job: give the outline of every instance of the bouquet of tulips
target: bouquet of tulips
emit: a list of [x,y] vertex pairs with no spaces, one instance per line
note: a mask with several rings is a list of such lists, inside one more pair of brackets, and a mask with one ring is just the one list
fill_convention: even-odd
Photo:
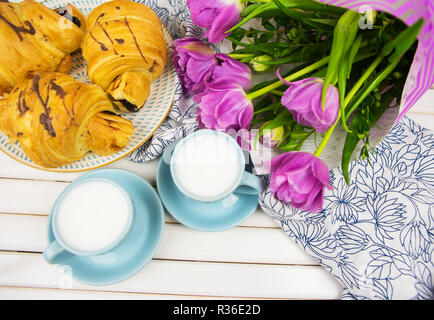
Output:
[[[191,37],[175,40],[173,61],[185,93],[192,96],[198,105],[197,120],[199,127],[227,131],[232,130],[244,132],[238,135],[240,144],[245,140],[249,140],[246,149],[253,148],[258,144],[265,144],[277,150],[279,154],[268,162],[270,177],[270,189],[278,199],[302,210],[316,212],[322,209],[325,188],[331,188],[328,166],[319,158],[337,126],[346,132],[345,142],[342,146],[341,167],[347,182],[349,178],[348,170],[354,151],[359,147],[361,157],[367,157],[371,149],[369,133],[387,109],[398,105],[416,49],[418,35],[424,23],[423,18],[408,26],[399,19],[387,13],[373,10],[361,12],[333,6],[310,0],[259,0],[253,1],[231,0],[187,0],[192,20],[197,26],[205,28],[207,41],[211,43],[230,41],[232,49],[231,53],[215,53],[209,44],[202,40]],[[303,144],[310,137],[314,137],[318,148],[312,153],[302,152]],[[259,73],[268,73],[268,80],[252,85],[252,76]],[[250,133],[253,128],[258,128],[254,137]]]

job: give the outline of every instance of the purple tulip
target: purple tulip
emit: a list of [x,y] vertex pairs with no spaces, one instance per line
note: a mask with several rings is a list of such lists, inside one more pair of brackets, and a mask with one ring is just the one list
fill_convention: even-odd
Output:
[[194,24],[207,29],[205,35],[210,43],[216,43],[221,41],[230,33],[224,33],[239,22],[242,9],[242,3],[238,0],[186,0],[191,13],[191,18]]
[[242,87],[238,85],[232,85],[223,79],[208,84],[207,89],[204,93],[196,95],[192,98],[199,106],[197,113],[197,121],[200,128],[205,128],[217,130],[227,130],[231,129],[236,130],[244,129],[248,130],[253,116],[253,106]]
[[293,115],[295,121],[305,126],[313,127],[318,133],[322,134],[336,122],[339,111],[339,94],[338,90],[335,86],[331,85],[328,87],[324,107],[322,105],[321,97],[323,85],[323,80],[318,78],[309,78],[293,82],[287,82],[279,76],[282,82],[290,86],[284,93],[284,95],[281,100],[282,105],[286,107]]
[[282,154],[272,159],[270,165],[271,178],[270,179],[270,188],[273,193],[278,199],[288,203],[297,208],[306,211],[313,212],[317,212],[321,210],[323,206],[324,188],[331,189],[329,173],[328,168],[324,162],[310,153],[293,151]]
[[184,92],[189,95],[204,92],[207,84],[216,80],[221,81],[227,81],[228,83],[237,84],[246,90],[251,86],[251,71],[246,65],[236,60],[225,54],[219,53],[215,54],[212,49],[199,39],[192,37],[174,40],[174,48],[173,63],[179,78],[184,88]]
[[225,81],[234,85],[240,85],[244,90],[248,90],[251,85],[251,72],[248,66],[241,62],[232,58],[226,54],[218,53],[215,56],[217,61],[217,65],[213,71],[211,79],[209,82],[218,81],[220,82]]
[[217,64],[214,51],[204,43],[198,39],[191,37],[174,40],[174,47],[173,64],[178,74],[178,76],[186,94],[192,94],[203,91],[205,87],[205,82],[211,79],[212,73]]

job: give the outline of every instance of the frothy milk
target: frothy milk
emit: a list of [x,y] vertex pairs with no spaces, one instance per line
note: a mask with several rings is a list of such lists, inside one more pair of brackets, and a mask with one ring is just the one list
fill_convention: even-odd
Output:
[[62,200],[59,206],[55,220],[56,228],[60,238],[73,249],[84,252],[94,252],[106,248],[115,242],[123,233],[129,222],[129,202],[121,190],[109,182],[99,181],[91,181],[81,183],[69,191]]
[[216,135],[197,135],[190,138],[176,148],[172,162],[172,171],[180,188],[190,195],[196,198],[203,198],[207,199],[217,197],[234,188],[239,181],[242,170],[243,160],[240,155],[239,149],[235,146],[223,136],[215,134]]

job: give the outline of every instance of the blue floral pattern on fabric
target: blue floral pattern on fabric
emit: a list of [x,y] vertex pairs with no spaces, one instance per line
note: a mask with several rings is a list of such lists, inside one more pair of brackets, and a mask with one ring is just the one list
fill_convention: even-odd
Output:
[[353,162],[350,171],[350,185],[346,184],[340,168],[331,171],[333,190],[326,191],[323,210],[316,214],[301,212],[275,199],[268,188],[260,197],[260,204],[264,211],[279,222],[284,232],[338,279],[343,287],[343,299],[434,299],[434,280],[432,276],[434,269],[434,136],[432,131],[423,128],[405,116],[370,154],[370,163],[361,160]]

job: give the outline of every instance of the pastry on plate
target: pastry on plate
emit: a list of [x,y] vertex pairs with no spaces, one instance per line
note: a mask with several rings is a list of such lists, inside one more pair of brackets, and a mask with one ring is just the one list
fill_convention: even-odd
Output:
[[79,49],[86,30],[86,23],[85,18],[80,11],[71,5],[67,5],[54,11],[33,0],[25,0],[18,3],[0,1],[0,96],[8,92],[18,83],[26,79],[31,79],[35,74],[55,71],[67,73],[72,65],[70,53]]
[[24,152],[34,163],[47,168],[55,168],[81,159],[87,152],[92,151],[100,155],[108,155],[121,150],[129,143],[134,130],[132,122],[113,113],[115,110],[112,103],[103,90],[97,85],[82,83],[63,73],[52,72],[41,75],[36,74],[33,79],[24,81],[15,87],[6,98],[0,100],[0,129],[9,136],[12,141],[18,140]]
[[167,61],[167,47],[161,22],[153,10],[143,4],[128,0],[115,0],[103,4],[92,10],[87,19],[87,25],[88,31],[85,36],[82,45],[83,56],[87,61],[88,67],[87,71],[91,82],[100,85],[107,93],[117,108],[123,112],[134,112],[142,107],[150,93],[150,84],[162,74]]

